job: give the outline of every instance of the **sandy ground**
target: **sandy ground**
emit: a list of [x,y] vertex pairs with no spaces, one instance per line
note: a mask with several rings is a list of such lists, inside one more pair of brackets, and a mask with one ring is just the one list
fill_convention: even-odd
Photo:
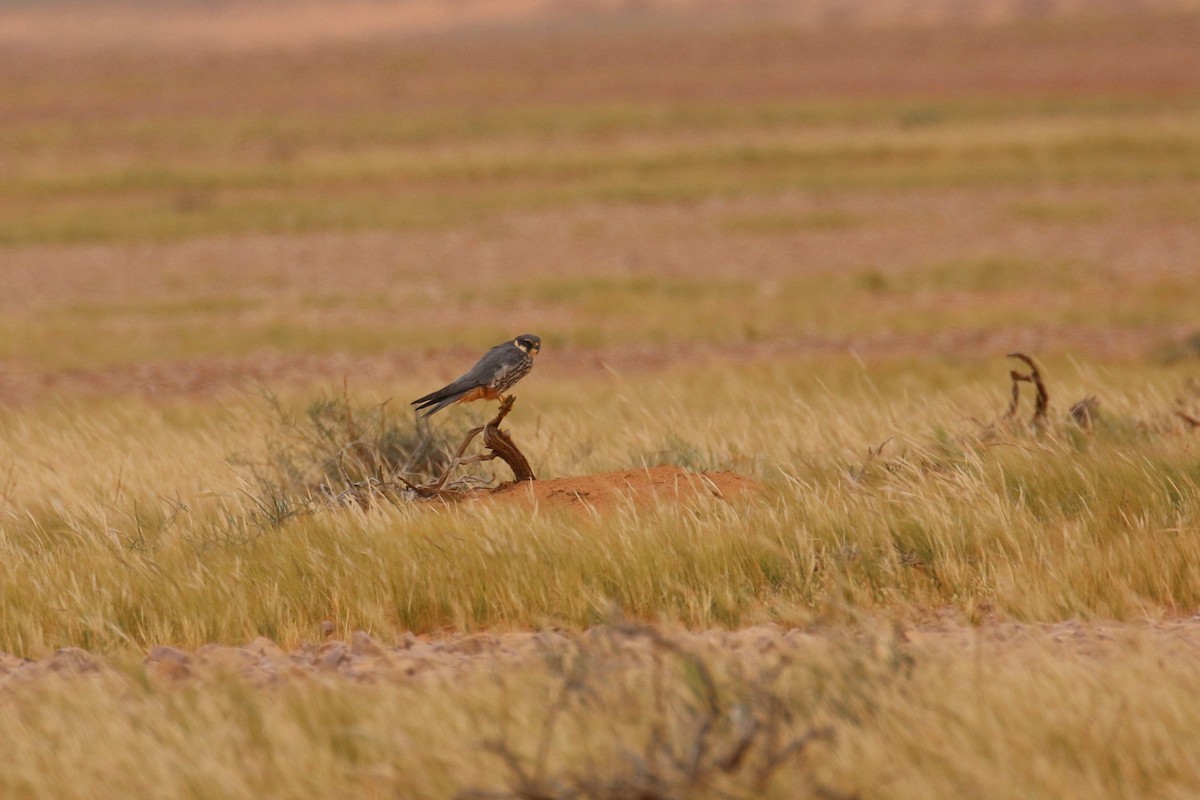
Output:
[[[492,670],[515,666],[544,664],[547,656],[567,653],[598,638],[627,636],[606,626],[575,632],[558,630],[419,636],[407,633],[390,642],[361,631],[353,632],[348,639],[338,638],[331,623],[322,623],[313,640],[288,651],[264,636],[240,646],[210,644],[190,652],[163,645],[150,648],[144,659],[151,676],[170,681],[185,680],[194,675],[214,671],[239,674],[251,682],[265,686],[316,675],[335,676],[358,681],[405,681],[422,675],[446,678],[467,670]],[[908,653],[974,653],[985,658],[988,653],[1029,648],[1090,656],[1118,653],[1124,648],[1151,647],[1163,657],[1200,658],[1200,617],[1164,622],[1124,623],[1086,623],[1075,621],[1041,624],[1000,623],[976,627],[941,621],[895,626],[887,635]],[[847,629],[789,628],[768,624],[727,631],[676,632],[667,634],[675,644],[700,656],[718,652],[731,658],[754,660],[779,651],[799,655],[863,635]],[[27,659],[0,653],[0,691],[51,678],[96,672],[112,668],[105,659],[78,648],[65,648],[43,659]],[[651,648],[649,641],[630,639],[622,648]]]
[[710,496],[725,501],[734,501],[757,490],[757,485],[749,478],[729,472],[690,472],[674,466],[661,465],[644,469],[517,483],[509,483],[477,495],[476,499],[493,502],[512,503],[528,507],[571,507],[583,510],[605,511],[619,504],[645,505],[663,501],[686,502],[696,497]]

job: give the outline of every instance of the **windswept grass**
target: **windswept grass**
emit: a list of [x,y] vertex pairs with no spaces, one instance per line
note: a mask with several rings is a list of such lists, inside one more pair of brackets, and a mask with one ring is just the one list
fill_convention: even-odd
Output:
[[[567,798],[1189,798],[1200,794],[1195,612],[1200,605],[1200,476],[1193,266],[1200,209],[1200,134],[1194,15],[1117,14],[967,27],[805,30],[708,18],[639,28],[635,11],[613,24],[221,54],[138,49],[0,53],[0,261],[0,790],[2,797]],[[455,360],[516,332],[541,333],[548,346],[507,424],[542,479],[672,464],[752,476],[758,489],[742,497],[627,498],[608,505],[504,500],[424,504],[371,492],[370,502],[330,502],[341,490],[440,470],[447,446],[487,411],[450,408],[431,429],[414,424],[404,401],[438,385]],[[1003,420],[1011,346],[1044,358],[1052,408],[1043,426]],[[1069,404],[1091,394],[1101,403],[1085,428],[1067,416]],[[268,386],[252,397],[227,390],[249,374]],[[312,389],[317,382],[345,387],[334,401]]]
[[[795,371],[736,370],[720,380],[686,372],[663,384],[611,384],[581,408],[568,385],[543,387],[538,422],[517,415],[510,421],[543,478],[675,461],[693,469],[735,469],[764,481],[762,493],[745,501],[698,500],[655,506],[622,505],[604,512],[485,503],[328,508],[297,516],[264,514],[260,485],[221,463],[234,440],[240,453],[269,429],[247,411],[180,429],[165,418],[119,416],[81,426],[72,416],[10,421],[4,430],[12,465],[46,465],[11,472],[3,524],[1,649],[33,654],[72,644],[100,650],[243,641],[261,634],[289,643],[308,637],[327,618],[344,630],[417,631],[592,624],[615,602],[638,618],[676,621],[698,627],[837,619],[856,609],[904,617],[947,606],[972,619],[1129,618],[1168,615],[1200,604],[1200,549],[1194,524],[1200,513],[1200,470],[1194,458],[1194,436],[1172,412],[1175,406],[1162,376],[1133,393],[1115,381],[1063,379],[1056,398],[1096,392],[1104,401],[1092,433],[1063,420],[1061,403],[1050,428],[1039,435],[1020,427],[986,430],[971,418],[993,419],[1007,403],[1001,386],[972,379],[943,393],[900,372],[868,376],[851,368],[817,365],[800,382]],[[91,454],[86,464],[68,457],[84,448]]]
[[1073,628],[992,636],[951,631],[945,636],[784,637],[768,629],[723,636],[654,636],[653,642],[603,629],[574,642],[553,635],[497,668],[488,658],[458,659],[452,667],[367,681],[281,671],[268,689],[219,666],[201,667],[181,684],[155,680],[141,664],[8,686],[0,710],[0,743],[8,761],[0,782],[4,794],[85,797],[98,785],[115,794],[230,798],[340,796],[467,797],[624,797],[635,786],[648,797],[928,797],[1185,798],[1200,788],[1196,734],[1200,721],[1194,697],[1200,686],[1183,644],[1166,632],[1140,632],[1072,644]]

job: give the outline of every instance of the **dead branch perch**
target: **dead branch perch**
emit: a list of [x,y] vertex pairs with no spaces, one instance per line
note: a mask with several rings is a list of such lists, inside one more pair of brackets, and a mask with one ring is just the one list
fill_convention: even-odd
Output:
[[[509,395],[502,399],[496,417],[484,425],[473,428],[469,431],[452,459],[438,480],[418,486],[406,484],[414,491],[426,498],[440,494],[453,471],[464,464],[483,462],[499,458],[505,462],[513,472],[515,482],[537,480],[527,460],[507,432],[498,427],[511,410],[515,402],[515,396]],[[470,444],[482,432],[483,442],[487,452],[469,457],[463,456]]]
[[1007,356],[1022,361],[1029,367],[1029,373],[1022,373],[1015,370],[1010,371],[1010,376],[1013,382],[1012,393],[1012,400],[1005,416],[1006,419],[1014,416],[1018,408],[1019,398],[1019,382],[1025,382],[1032,383],[1036,389],[1035,409],[1031,421],[1032,425],[1039,428],[1044,425],[1048,408],[1049,396],[1039,370],[1033,359],[1024,353],[1014,352]]

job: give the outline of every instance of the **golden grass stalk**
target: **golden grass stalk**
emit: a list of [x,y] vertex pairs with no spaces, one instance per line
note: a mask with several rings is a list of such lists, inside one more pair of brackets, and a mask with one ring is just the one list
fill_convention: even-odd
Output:
[[[1129,390],[1088,384],[1106,400],[1090,434],[1059,414],[1039,434],[1019,424],[997,431],[971,421],[990,405],[996,418],[1004,407],[1003,387],[963,386],[931,400],[909,394],[909,378],[880,371],[873,386],[840,367],[824,367],[821,384],[787,390],[796,372],[735,370],[696,395],[686,373],[654,385],[633,383],[595,392],[595,404],[567,409],[549,385],[541,419],[510,422],[545,477],[667,462],[694,469],[735,467],[764,481],[758,495],[731,503],[704,496],[647,505],[629,501],[604,510],[477,503],[454,505],[385,502],[368,510],[305,504],[304,514],[275,513],[304,498],[276,498],[222,460],[222,449],[270,434],[262,408],[217,412],[207,421],[171,421],[176,412],[127,410],[81,415],[64,409],[15,415],[5,427],[14,471],[0,528],[1,650],[37,655],[68,644],[102,650],[245,641],[262,634],[289,644],[314,636],[322,621],[378,633],[591,624],[615,602],[637,618],[673,620],[695,627],[736,626],[756,621],[802,622],[873,609],[905,617],[948,606],[973,619],[1127,618],[1170,615],[1200,604],[1200,544],[1194,535],[1200,500],[1193,436],[1172,414],[1164,385]],[[1058,395],[1075,394],[1067,381]]]

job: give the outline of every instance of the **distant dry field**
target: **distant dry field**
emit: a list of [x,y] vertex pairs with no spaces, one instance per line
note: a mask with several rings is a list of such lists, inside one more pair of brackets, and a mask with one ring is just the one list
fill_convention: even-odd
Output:
[[[1193,3],[609,2],[393,2],[179,3],[0,3],[0,753],[0,795],[18,797],[822,798],[1193,797],[1200,793],[1196,660],[1200,625],[1200,12]],[[407,402],[463,372],[486,347],[528,330],[545,344],[506,424],[542,480],[489,493],[508,473],[495,461],[456,472],[467,498],[420,501],[401,486],[438,475],[450,448],[492,408],[454,408],[417,427]],[[1034,355],[1050,399],[1035,421],[1031,380],[1010,415],[1012,351]]]

